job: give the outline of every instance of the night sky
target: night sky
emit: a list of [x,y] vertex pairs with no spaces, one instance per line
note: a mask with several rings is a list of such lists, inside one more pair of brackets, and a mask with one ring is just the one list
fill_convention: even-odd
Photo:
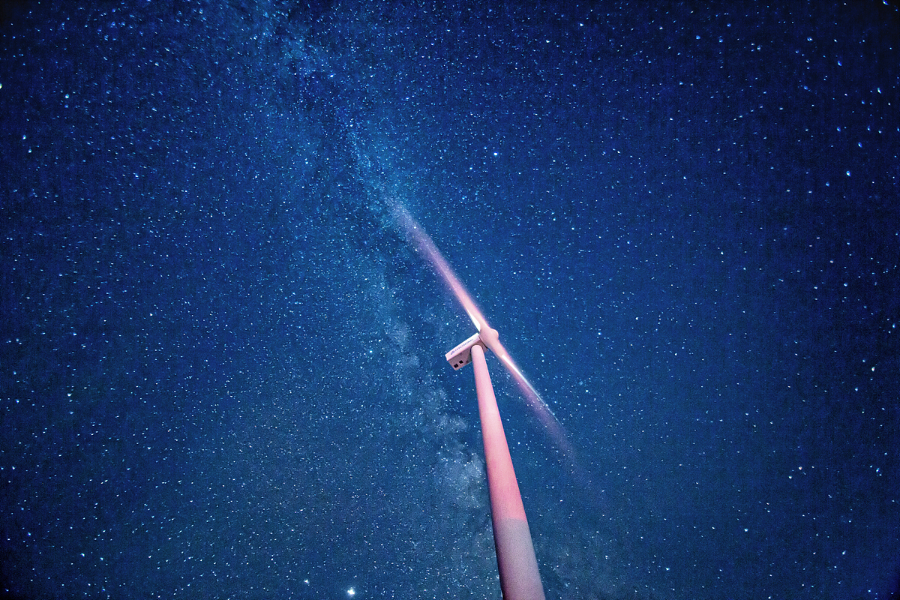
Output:
[[548,599],[870,599],[900,595],[900,14],[890,0],[790,1],[767,8],[748,2],[346,2],[142,0],[129,2],[5,2],[0,9],[0,585],[3,598],[401,599],[500,598],[472,368],[454,372],[443,355],[475,331],[468,317],[395,221],[391,206],[405,205],[453,265],[506,346],[568,432],[575,458],[563,457],[496,358],[488,356]]

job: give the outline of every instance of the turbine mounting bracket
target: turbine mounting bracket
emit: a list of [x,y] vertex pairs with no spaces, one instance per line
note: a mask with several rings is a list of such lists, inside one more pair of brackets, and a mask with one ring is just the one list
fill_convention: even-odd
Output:
[[461,343],[454,348],[445,355],[446,359],[455,370],[459,370],[471,362],[471,350],[474,345],[480,345],[484,348],[487,348],[481,338],[480,333],[477,333],[472,336]]

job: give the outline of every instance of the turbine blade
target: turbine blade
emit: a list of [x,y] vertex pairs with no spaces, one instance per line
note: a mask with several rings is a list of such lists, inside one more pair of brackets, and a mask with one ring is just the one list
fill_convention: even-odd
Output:
[[494,353],[512,376],[520,390],[527,404],[559,448],[571,459],[574,455],[574,450],[568,440],[568,435],[550,408],[544,401],[538,392],[518,367],[510,355],[498,340],[495,344],[496,348],[491,348]]
[[487,326],[487,322],[484,316],[455,274],[449,264],[441,254],[430,237],[418,224],[405,208],[397,202],[393,202],[392,208],[395,217],[402,227],[408,238],[420,254],[422,254],[448,286],[462,306],[478,331]]

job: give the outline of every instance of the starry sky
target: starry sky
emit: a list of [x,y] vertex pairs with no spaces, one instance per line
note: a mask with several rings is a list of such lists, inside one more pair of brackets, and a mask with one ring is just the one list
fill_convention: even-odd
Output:
[[430,234],[569,435],[575,458],[565,459],[495,357],[488,357],[548,599],[890,598],[900,594],[900,201],[900,14],[894,1],[866,0],[779,3],[705,2],[360,2],[134,0],[130,2],[6,2],[0,10],[0,588],[3,598],[500,598],[472,370],[452,371],[443,355],[475,331],[453,296],[397,225],[391,206],[402,205]]

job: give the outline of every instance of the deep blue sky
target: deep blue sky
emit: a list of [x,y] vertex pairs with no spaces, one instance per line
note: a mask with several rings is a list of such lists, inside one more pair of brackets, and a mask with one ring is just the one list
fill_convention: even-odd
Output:
[[232,2],[4,3],[0,46],[0,585],[11,598],[349,598],[499,597],[471,369],[453,373],[443,354],[472,333],[470,321],[391,219],[390,203],[403,203],[434,239],[571,436],[580,474],[572,475],[496,360],[490,361],[548,598],[887,598],[897,593],[900,570],[900,289],[900,14],[890,1],[788,2],[765,10],[749,3],[542,3],[537,9],[494,3]]

